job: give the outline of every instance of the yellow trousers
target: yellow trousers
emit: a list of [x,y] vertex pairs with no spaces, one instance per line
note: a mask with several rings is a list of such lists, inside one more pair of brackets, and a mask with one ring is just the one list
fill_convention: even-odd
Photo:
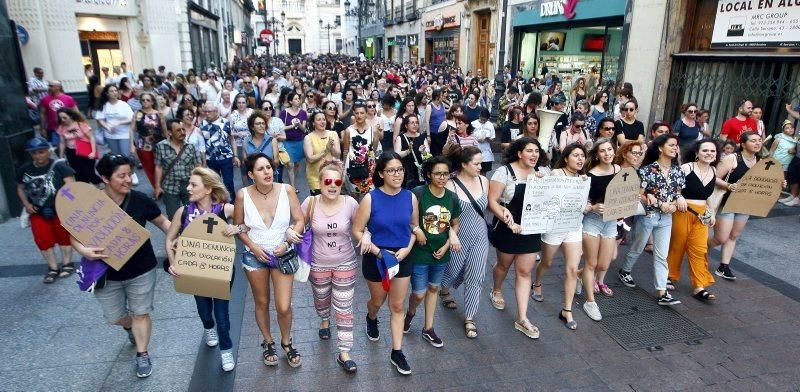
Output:
[[[707,258],[708,248],[707,244],[709,227],[705,225],[690,211],[683,212],[677,211],[672,215],[672,226],[670,244],[667,260],[669,269],[669,279],[674,282],[679,282],[684,254],[688,254],[688,259],[691,283],[693,288],[701,287],[706,288],[715,282],[713,275],[709,271]],[[706,209],[705,205],[691,203],[687,206],[702,215]]]

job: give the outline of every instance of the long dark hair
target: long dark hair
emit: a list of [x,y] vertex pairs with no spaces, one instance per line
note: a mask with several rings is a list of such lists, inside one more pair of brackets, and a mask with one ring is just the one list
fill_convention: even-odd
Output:
[[384,151],[378,158],[375,163],[375,168],[372,176],[373,180],[373,184],[376,188],[380,187],[384,184],[384,180],[379,174],[384,171],[389,161],[394,160],[399,160],[402,164],[402,159],[399,154],[393,151]]
[[528,144],[534,144],[539,150],[539,158],[536,164],[536,167],[546,166],[548,161],[546,151],[541,146],[538,140],[530,137],[520,137],[513,142],[507,149],[503,157],[503,164],[510,164],[519,160],[518,153],[524,150]]
[[[660,151],[659,148],[665,145],[670,139],[679,140],[677,136],[672,134],[665,134],[657,137],[652,140],[645,153],[641,166],[645,166],[657,161],[660,155]],[[676,154],[676,157],[672,159],[672,166],[678,165],[678,158]]]
[[[558,160],[553,168],[565,169],[567,165],[567,161],[572,152],[577,149],[582,151],[584,153],[584,157],[586,157],[587,153],[583,145],[576,143],[571,143],[564,148]],[[580,173],[584,172],[585,165],[579,172]]]
[[[416,114],[412,114],[402,118],[402,119],[399,132],[400,135],[407,133],[408,127],[409,122],[412,117],[418,119],[418,123],[420,121],[419,116]],[[418,128],[418,133],[421,129],[422,128]]]
[[432,175],[434,167],[438,164],[444,164],[447,166],[448,172],[452,170],[451,164],[450,160],[440,155],[431,158],[423,163],[422,168],[423,176],[427,184],[432,182]]
[[592,147],[587,154],[587,162],[585,166],[585,172],[587,172],[595,167],[600,164],[599,151],[600,148],[603,144],[610,143],[616,155],[616,143],[610,138],[598,138],[594,143]]

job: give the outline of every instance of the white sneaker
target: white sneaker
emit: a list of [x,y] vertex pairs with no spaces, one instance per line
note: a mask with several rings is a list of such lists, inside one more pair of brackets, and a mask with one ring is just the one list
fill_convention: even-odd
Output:
[[599,308],[596,302],[585,302],[583,305],[583,309],[586,314],[590,318],[595,321],[602,321],[602,316],[600,312]]
[[778,202],[783,203],[785,203],[790,201],[795,198],[791,194],[787,196],[787,197],[779,199]]
[[205,329],[205,338],[206,344],[210,347],[214,347],[218,345],[218,336],[216,330],[213,328],[209,329]]
[[784,205],[789,206],[800,206],[800,198],[796,197],[793,198],[793,199],[787,202],[783,203]]
[[232,352],[229,350],[223,350],[225,351],[221,351],[221,355],[222,369],[227,372],[233,370],[235,366],[235,363]]
[[138,177],[136,173],[132,173],[131,177],[132,183],[133,186],[137,186],[139,185],[139,181]]

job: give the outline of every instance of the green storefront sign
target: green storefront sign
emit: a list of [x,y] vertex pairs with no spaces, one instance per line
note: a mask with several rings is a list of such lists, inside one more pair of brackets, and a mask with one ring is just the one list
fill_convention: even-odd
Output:
[[555,23],[561,23],[575,21],[624,16],[628,0],[536,0],[532,2],[532,8],[530,9],[518,12],[514,15],[512,23],[514,27]]

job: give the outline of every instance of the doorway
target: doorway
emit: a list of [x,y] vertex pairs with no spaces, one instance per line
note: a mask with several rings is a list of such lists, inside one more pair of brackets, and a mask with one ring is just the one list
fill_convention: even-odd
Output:
[[476,31],[477,37],[476,43],[477,43],[475,62],[475,69],[481,69],[484,75],[489,75],[488,70],[489,44],[490,40],[491,20],[491,12],[487,12],[485,13],[480,13],[476,14],[476,22],[478,27]]
[[296,55],[302,54],[302,39],[291,38],[287,40],[288,44],[288,50],[290,55]]
[[91,65],[95,75],[99,75],[101,84],[105,84],[105,75],[101,72],[102,68],[108,68],[109,75],[113,75],[113,66],[119,66],[124,60],[119,42],[119,33],[114,32],[80,31],[79,36],[81,44],[82,58],[83,65]]

